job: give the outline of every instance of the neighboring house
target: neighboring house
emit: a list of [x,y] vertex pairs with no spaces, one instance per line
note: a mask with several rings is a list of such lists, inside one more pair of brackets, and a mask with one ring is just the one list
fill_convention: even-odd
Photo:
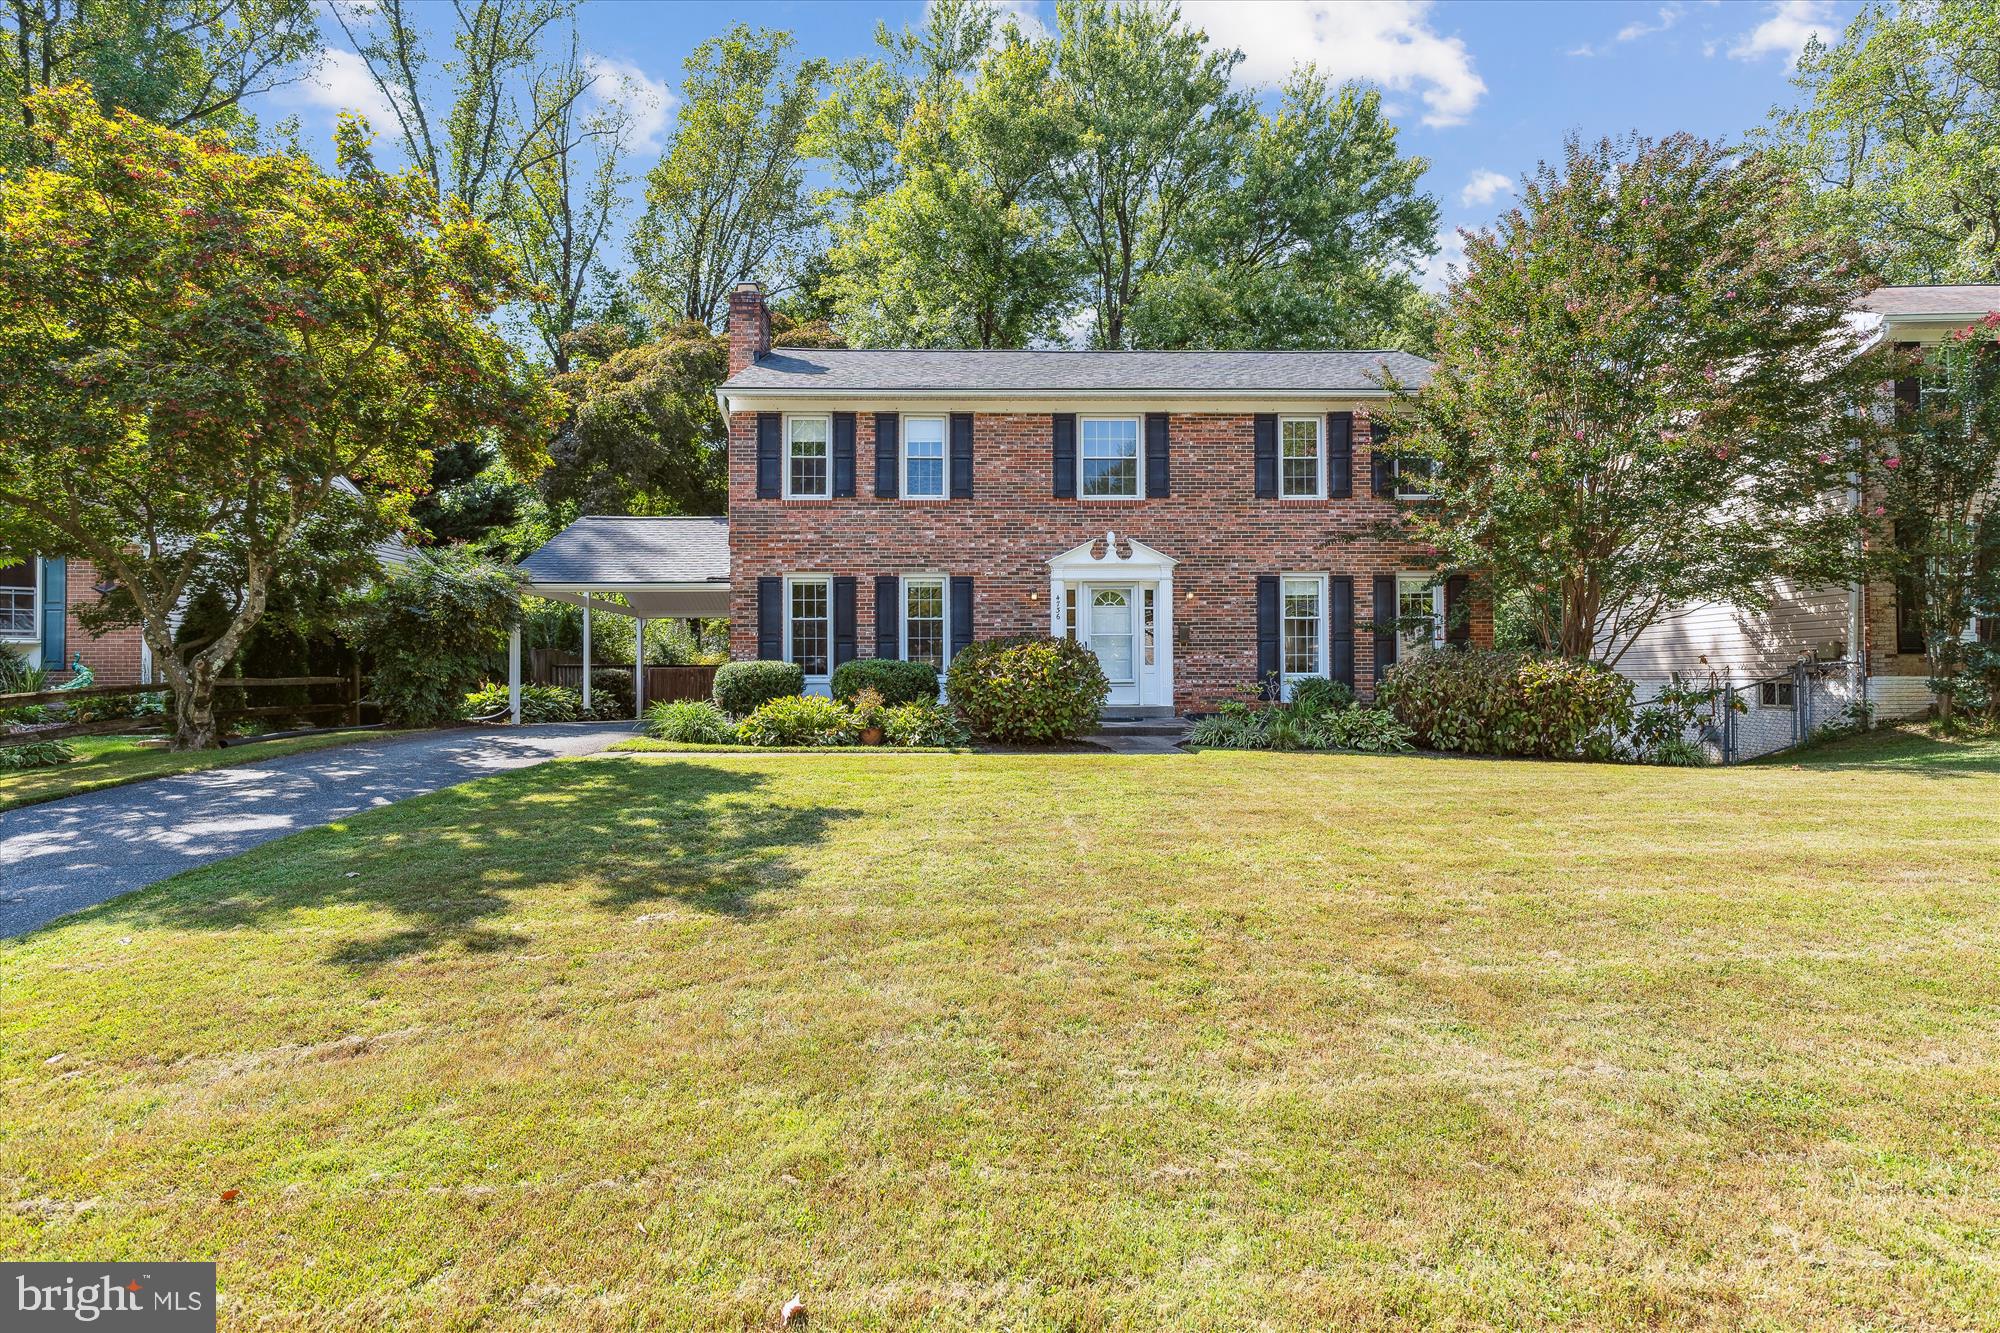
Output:
[[[1781,748],[1863,698],[1882,719],[1916,716],[1932,707],[1922,635],[1913,612],[1922,591],[1910,581],[1883,580],[1828,587],[1774,586],[1772,606],[1754,611],[1719,603],[1686,608],[1643,633],[1617,665],[1646,698],[1677,671],[1700,682],[1736,686],[1747,710],[1737,719],[1739,755]],[[1853,321],[1871,344],[1930,345],[2000,307],[2000,284],[1988,285],[1883,287],[1864,299]],[[1914,379],[1883,387],[1899,402],[1915,403],[1922,386]],[[1995,635],[1995,624],[1967,624],[1966,637]]]
[[1378,381],[1385,365],[1406,382],[1421,383],[1430,364],[1400,351],[1162,352],[772,349],[763,289],[745,282],[731,295],[730,376],[718,392],[728,423],[730,618],[733,656],[794,660],[819,692],[839,662],[866,655],[925,660],[941,667],[975,638],[1034,633],[1068,635],[1092,647],[1113,683],[1109,709],[1143,713],[1207,709],[1271,677],[1329,676],[1367,693],[1399,653],[1429,641],[1490,641],[1490,616],[1457,579],[1436,587],[1422,549],[1389,532],[1399,501],[1420,494],[1376,448],[1369,415],[1387,396]]
[[136,626],[117,628],[93,635],[77,621],[77,608],[101,598],[103,581],[88,560],[32,556],[0,565],[0,641],[24,656],[30,665],[45,667],[53,680],[67,680],[78,663],[88,667],[101,684],[138,684],[150,680],[151,656]]

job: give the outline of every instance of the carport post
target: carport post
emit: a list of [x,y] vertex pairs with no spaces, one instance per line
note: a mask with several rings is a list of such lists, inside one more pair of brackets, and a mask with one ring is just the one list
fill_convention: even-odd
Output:
[[643,719],[645,706],[645,683],[646,665],[644,661],[644,637],[648,621],[643,617],[637,617],[635,623],[635,656],[634,673],[635,719]]
[[509,707],[513,725],[519,726],[521,722],[521,630],[518,624],[510,630],[509,643]]
[[582,612],[582,670],[581,693],[583,707],[587,712],[591,706],[591,601],[590,594],[586,592]]

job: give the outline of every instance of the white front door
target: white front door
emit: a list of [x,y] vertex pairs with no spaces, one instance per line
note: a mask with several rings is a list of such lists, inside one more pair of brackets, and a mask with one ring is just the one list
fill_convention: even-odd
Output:
[[1096,655],[1111,686],[1109,704],[1130,706],[1140,702],[1137,644],[1137,590],[1129,585],[1087,585],[1083,591],[1088,645]]

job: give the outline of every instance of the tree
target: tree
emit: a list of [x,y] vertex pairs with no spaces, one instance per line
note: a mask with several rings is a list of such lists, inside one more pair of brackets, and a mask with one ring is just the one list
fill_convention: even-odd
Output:
[[77,81],[88,84],[105,110],[120,109],[174,129],[211,128],[242,134],[254,124],[244,106],[246,99],[306,77],[320,48],[313,4],[308,0],[121,0],[111,4],[82,0],[11,0],[0,14],[0,92],[9,110],[0,134],[0,161],[33,149],[33,94]]
[[1676,609],[1711,600],[1764,606],[1773,577],[1828,579],[1846,576],[1856,521],[1844,489],[1877,427],[1869,409],[1891,372],[1878,354],[1861,354],[1844,321],[1864,284],[1854,247],[1826,237],[1788,237],[1782,225],[1799,189],[1772,157],[1678,134],[1664,139],[1570,144],[1560,168],[1542,164],[1497,230],[1467,237],[1467,270],[1452,284],[1438,333],[1437,367],[1421,392],[1395,382],[1397,446],[1437,500],[1408,507],[1404,525],[1451,569],[1485,571],[1498,594],[1526,607],[1541,638],[1567,655],[1616,661],[1642,631]]
[[[1914,597],[1941,722],[1949,724],[1969,666],[1990,678],[2000,666],[1992,646],[1964,635],[1977,618],[2000,616],[2000,314],[1992,314],[1939,346],[1916,400],[1900,413],[1894,450],[1881,458],[1874,477],[1881,491],[1882,518],[1895,540],[1887,547],[1887,565]],[[1988,711],[2000,716],[2000,700],[1987,693]]]
[[[367,544],[401,523],[438,450],[470,438],[490,439],[522,471],[535,471],[552,410],[547,392],[489,323],[500,303],[524,294],[517,275],[484,226],[434,198],[421,174],[384,175],[371,164],[360,124],[344,118],[338,134],[344,177],[328,177],[299,154],[238,154],[218,134],[182,135],[123,113],[106,117],[81,84],[32,98],[42,162],[0,185],[0,371],[10,388],[0,404],[0,545],[86,556],[118,586],[86,622],[137,624],[175,695],[175,748],[214,746],[213,682],[264,613],[273,586],[292,581],[349,586],[372,566]],[[208,643],[175,644],[174,619],[186,600],[209,590],[225,595],[233,613]]]
[[507,638],[508,631],[521,623],[524,579],[515,567],[486,561],[464,546],[420,552],[408,567],[389,572],[357,610],[353,633],[373,659],[375,692],[389,721],[404,726],[438,726],[459,720],[465,695],[486,679]]
[[2000,10],[1988,0],[1917,0],[1899,5],[1869,4],[1853,19],[1837,45],[1809,44],[1794,81],[1806,98],[1805,106],[1778,117],[1773,136],[1820,188],[1806,200],[1806,227],[1839,229],[1861,240],[1889,280],[1901,282],[1987,282],[2000,278],[2000,144]]
[[765,275],[775,292],[783,290],[811,250],[820,219],[805,187],[802,143],[826,67],[821,60],[790,62],[791,35],[739,25],[700,44],[689,57],[673,140],[647,177],[646,210],[634,232],[635,282],[663,326],[691,322],[717,328],[732,284],[747,275]]

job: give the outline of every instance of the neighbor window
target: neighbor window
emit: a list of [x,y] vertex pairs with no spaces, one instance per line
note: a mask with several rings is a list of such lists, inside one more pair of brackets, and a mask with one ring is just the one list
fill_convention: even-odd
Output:
[[1792,707],[1794,700],[1793,682],[1788,681],[1762,681],[1759,687],[1759,705],[1765,707]]
[[830,628],[830,581],[825,579],[799,579],[791,582],[788,646],[788,660],[798,664],[806,677],[826,677],[829,672]]
[[908,418],[905,423],[905,479],[904,494],[906,498],[945,498],[947,420],[936,417]]
[[1322,494],[1321,483],[1320,420],[1316,417],[1283,418],[1280,423],[1281,465],[1281,496],[1285,498],[1317,498]]
[[1403,653],[1409,653],[1443,643],[1443,588],[1424,573],[1398,576],[1398,598],[1399,642]]
[[946,664],[946,585],[943,579],[905,579],[904,586],[904,656],[906,660],[927,663],[942,670]]
[[31,560],[0,567],[0,637],[31,639],[36,637],[36,614],[35,562]]
[[823,416],[787,417],[788,498],[826,498],[829,494],[829,454],[830,420]]
[[1282,651],[1282,672],[1286,680],[1303,676],[1325,675],[1322,648],[1322,581],[1316,576],[1304,577],[1288,577],[1283,580]]
[[1080,494],[1087,498],[1136,498],[1140,495],[1138,457],[1139,423],[1136,418],[1085,418],[1080,423]]

